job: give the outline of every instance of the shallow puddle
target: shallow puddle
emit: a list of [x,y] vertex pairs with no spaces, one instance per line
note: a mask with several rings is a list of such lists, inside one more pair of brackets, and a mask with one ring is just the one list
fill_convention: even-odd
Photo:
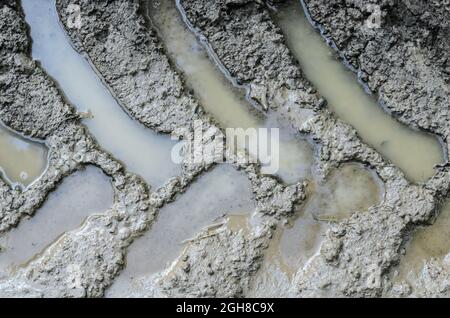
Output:
[[316,185],[314,192],[307,201],[299,214],[291,223],[284,227],[279,238],[276,251],[280,254],[284,267],[293,270],[297,269],[316,253],[327,227],[325,222],[337,222],[350,217],[353,213],[366,210],[371,206],[378,204],[381,198],[379,185],[374,180],[372,174],[363,168],[353,164],[351,165],[346,165],[334,173],[324,184]]
[[299,269],[303,267],[318,251],[328,228],[327,222],[337,222],[349,217],[354,213],[367,210],[371,206],[378,204],[382,197],[381,187],[375,180],[376,176],[358,164],[347,164],[332,174],[328,180],[322,184],[315,185],[309,198],[303,206],[299,208],[295,216],[288,224],[281,226],[276,230],[271,243],[265,254],[265,259],[262,267],[255,278],[251,292],[252,296],[276,296],[271,294],[271,290],[278,287],[288,286]]
[[162,208],[155,222],[145,235],[138,239],[130,246],[127,258],[127,265],[121,274],[107,292],[107,297],[115,297],[126,296],[131,289],[133,284],[138,278],[162,271],[179,256],[183,248],[183,241],[193,238],[202,228],[213,224],[218,217],[227,214],[239,215],[251,213],[254,209],[252,198],[251,186],[245,174],[237,171],[229,165],[221,164],[208,173],[202,176],[188,188],[186,192],[178,197],[175,201]]
[[333,173],[327,181],[322,184],[316,185],[314,191],[306,202],[300,213],[293,222],[285,227],[279,241],[279,250],[286,266],[297,268],[313,255],[316,251],[322,235],[326,229],[325,222],[337,222],[350,217],[353,213],[367,210],[369,207],[380,203],[382,195],[379,184],[375,181],[375,177],[372,173],[360,166],[355,164],[348,164]]
[[72,48],[70,41],[60,25],[55,6],[54,0],[23,0],[22,4],[27,22],[30,27],[33,41],[32,52],[33,58],[39,60],[44,68],[58,83],[70,102],[77,107],[79,111],[90,111],[93,117],[83,121],[102,147],[109,151],[117,158],[123,161],[129,170],[140,175],[152,186],[162,185],[169,178],[180,174],[180,166],[175,164],[171,159],[171,151],[176,142],[170,140],[170,137],[159,135],[135,121],[122,109],[87,61]]
[[44,144],[26,139],[8,129],[0,124],[0,174],[3,178],[4,181],[12,185],[18,184],[26,187],[40,177],[46,168],[47,164],[47,149]]
[[275,16],[275,20],[283,31],[288,45],[295,57],[299,60],[302,70],[306,76],[326,99],[331,110],[337,114],[340,118],[354,127],[363,139],[400,168],[411,181],[418,182],[428,180],[434,173],[433,166],[444,161],[442,148],[437,138],[425,133],[414,130],[396,121],[377,104],[373,96],[367,94],[357,80],[356,75],[346,68],[335,56],[333,51],[311,25],[303,13],[301,5],[298,1],[289,1],[290,5],[282,6]]
[[112,207],[114,195],[110,178],[103,174],[101,170],[95,167],[88,166],[85,170],[79,171],[64,179],[54,192],[50,193],[42,207],[38,209],[33,217],[23,220],[18,226],[0,238],[1,251],[0,256],[0,272],[8,270],[27,261],[57,239],[62,233],[78,228],[89,215],[96,213],[102,213]]
[[327,181],[322,184],[313,184],[314,192],[308,202],[308,211],[317,218],[326,221],[338,221],[350,217],[353,212],[367,210],[368,207],[378,204],[383,196],[383,189],[380,181],[375,173],[367,170],[358,164],[345,164],[339,169],[333,172],[329,177]]
[[[271,115],[267,118],[258,113],[245,98],[245,92],[240,92],[230,84],[225,76],[209,58],[207,53],[197,40],[195,36],[185,25],[174,1],[165,1],[155,2],[149,1],[148,6],[149,17],[157,29],[170,57],[185,76],[187,84],[195,93],[204,108],[220,123],[223,128],[280,128],[279,151],[280,168],[276,174],[287,183],[293,183],[310,175],[311,166],[313,162],[313,149],[309,143],[278,123],[275,117]],[[257,158],[257,154],[251,153]]]
[[402,257],[395,279],[398,282],[405,280],[413,284],[419,277],[425,261],[429,260],[433,258],[442,259],[450,253],[450,202],[447,202],[443,207],[441,212],[433,225],[422,228],[413,234],[413,237],[407,247],[406,254]]

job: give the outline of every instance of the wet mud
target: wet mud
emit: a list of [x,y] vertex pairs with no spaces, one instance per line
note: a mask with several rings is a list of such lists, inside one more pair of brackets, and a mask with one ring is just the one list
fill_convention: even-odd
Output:
[[[360,0],[336,4],[320,0],[296,2],[298,13],[305,7],[310,20],[280,20],[276,17],[289,1],[215,0],[176,0],[171,7],[160,6],[160,1],[99,1],[67,0],[45,1],[43,12],[32,10],[35,2],[7,0],[0,3],[0,121],[18,140],[0,134],[1,149],[19,149],[16,140],[27,143],[27,154],[1,153],[0,205],[1,261],[0,295],[8,297],[244,297],[329,297],[398,297],[419,296],[448,297],[448,267],[446,203],[449,197],[448,130],[448,8],[439,8],[434,1],[423,3],[407,0],[395,2],[373,1],[382,11],[381,25],[375,29],[365,27],[371,13]],[[258,127],[277,126],[287,131],[284,141],[292,151],[284,152],[284,172],[274,176],[261,174],[261,163],[215,164],[211,162],[192,163],[187,157],[174,169],[167,153],[176,142],[169,135],[185,138],[193,132],[196,120],[201,120],[205,127],[223,131],[230,126]],[[321,45],[320,53],[333,52],[323,70],[313,68],[296,52],[295,41],[289,28],[317,27],[334,52]],[[334,98],[322,80],[349,86],[358,92]],[[23,157],[29,178],[22,188],[13,186],[24,170],[13,157]],[[379,117],[384,129],[364,134]],[[402,141],[414,160],[392,155],[404,148]],[[381,117],[357,110],[375,106]],[[74,24],[74,8],[79,9],[81,25]],[[338,106],[348,100],[352,107],[341,113]],[[44,226],[52,227],[43,237],[32,237],[41,231]],[[184,37],[171,36],[171,30],[179,30]],[[62,65],[60,56],[66,56],[71,62]],[[406,135],[398,134],[398,127],[404,127]],[[30,236],[16,235],[25,229]],[[374,95],[364,91],[358,80]],[[34,151],[28,144],[40,144]],[[68,210],[69,219],[60,218]],[[202,146],[212,141],[203,139]]]

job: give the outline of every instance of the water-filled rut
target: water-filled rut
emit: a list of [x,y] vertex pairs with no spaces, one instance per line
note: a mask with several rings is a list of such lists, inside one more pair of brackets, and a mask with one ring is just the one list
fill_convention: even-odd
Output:
[[411,181],[418,182],[425,181],[434,174],[433,167],[444,161],[442,147],[437,138],[429,134],[412,129],[400,123],[378,105],[374,97],[369,95],[359,83],[355,75],[348,69],[335,57],[335,53],[326,43],[319,33],[313,28],[302,10],[301,4],[296,1],[288,1],[288,5],[282,6],[279,11],[274,14],[275,20],[283,32],[289,48],[298,60],[301,68],[305,75],[326,99],[331,110],[340,118],[354,127],[363,140],[373,147],[402,170]]
[[55,79],[68,99],[80,112],[89,111],[93,116],[83,121],[103,148],[109,151],[126,165],[129,170],[140,175],[152,186],[160,186],[168,179],[180,173],[180,166],[175,164],[171,159],[171,151],[175,142],[170,140],[169,136],[159,135],[135,121],[123,110],[86,60],[74,50],[60,23],[54,0],[35,1],[31,0],[23,0],[22,4],[25,14],[26,21],[30,27],[31,36],[33,40],[32,53],[33,58],[40,61],[45,71]]
[[3,178],[4,181],[12,185],[28,186],[38,178],[44,171],[47,165],[47,155],[48,151],[44,144],[24,138],[5,127],[4,128],[0,122],[0,174]]

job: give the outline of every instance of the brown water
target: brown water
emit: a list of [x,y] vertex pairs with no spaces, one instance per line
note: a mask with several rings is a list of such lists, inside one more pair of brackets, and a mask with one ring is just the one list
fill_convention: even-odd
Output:
[[254,206],[250,184],[245,174],[237,171],[229,165],[221,164],[208,173],[202,176],[188,188],[186,192],[178,197],[175,201],[162,208],[157,219],[148,232],[138,239],[130,246],[127,257],[127,265],[121,274],[107,292],[107,297],[114,297],[125,296],[131,290],[134,280],[162,271],[175,261],[180,254],[184,246],[183,242],[192,238],[204,227],[211,225],[221,216],[227,214],[241,214],[248,213],[254,210]]
[[329,176],[326,182],[314,185],[314,192],[308,202],[308,211],[317,218],[330,221],[338,221],[350,217],[353,212],[366,210],[369,207],[378,203],[383,196],[383,190],[381,186],[381,182],[375,173],[367,170],[358,164],[345,164]]
[[0,174],[3,178],[4,181],[12,185],[18,184],[26,187],[40,177],[45,170],[47,165],[47,149],[44,144],[26,139],[6,128],[0,124]]
[[[30,0],[22,0],[33,39],[33,55],[58,82],[68,97],[81,111],[89,109],[95,117],[84,121],[101,144],[125,163],[129,169],[141,175],[151,184],[161,184],[170,177],[179,173],[180,168],[171,162],[170,153],[173,144],[167,137],[159,136],[133,120],[123,111],[86,61],[74,51],[59,24],[53,1],[43,0],[38,4]],[[317,32],[313,30],[297,5],[281,10],[277,15],[277,20],[284,32],[290,47],[299,60],[306,75],[327,99],[332,110],[339,116],[357,129],[362,138],[395,163],[414,181],[423,181],[433,174],[433,165],[443,160],[441,148],[436,139],[400,124],[385,113],[357,82],[355,76],[339,62]],[[183,241],[193,237],[204,227],[214,223],[220,216],[227,214],[227,227],[233,231],[251,232],[248,215],[254,208],[249,182],[244,174],[227,165],[221,165],[204,175],[174,202],[164,207],[150,230],[129,248],[126,268],[106,294],[111,297],[126,295],[136,279],[162,271],[175,261],[183,249]],[[149,15],[156,26],[170,56],[185,76],[188,86],[192,88],[204,107],[225,127],[245,128],[280,127],[280,169],[276,174],[288,184],[310,176],[313,162],[313,149],[307,141],[302,140],[272,114],[266,117],[254,110],[241,92],[232,86],[208,56],[193,34],[185,26],[172,0],[162,2],[159,7],[150,7]],[[289,224],[279,227],[266,254],[265,263],[255,279],[255,295],[279,291],[289,285],[298,269],[304,266],[319,250],[328,222],[338,222],[379,202],[383,196],[381,187],[373,174],[358,165],[349,164],[336,171],[323,183],[313,183],[311,196]],[[89,214],[106,211],[112,204],[112,191],[109,179],[96,169],[91,167],[68,178],[60,185],[34,217],[21,223],[19,227],[0,239],[4,252],[0,253],[0,270],[25,262],[66,231],[77,228]],[[27,185],[41,174],[46,164],[46,150],[43,145],[21,139],[0,127],[0,164],[9,180]],[[449,251],[448,206],[434,226],[417,232],[400,267],[402,277],[406,277],[429,257],[441,257]]]
[[[204,108],[220,123],[223,128],[280,128],[279,151],[279,170],[275,173],[287,183],[293,183],[310,175],[313,162],[313,149],[307,141],[294,134],[289,128],[282,125],[273,113],[267,118],[257,111],[252,106],[245,98],[245,93],[232,86],[225,76],[209,57],[207,53],[190,30],[185,25],[180,14],[177,9],[174,1],[164,1],[156,2],[150,1],[147,6],[150,19],[157,29],[170,57],[184,75],[188,86],[194,91]],[[251,153],[256,157],[259,155]]]
[[398,122],[378,105],[374,97],[367,94],[357,80],[356,75],[346,68],[335,56],[333,51],[326,43],[321,36],[311,25],[306,18],[299,1],[289,1],[288,5],[284,6],[274,15],[277,23],[284,33],[287,43],[293,54],[298,60],[305,75],[326,99],[331,110],[343,120],[353,126],[364,141],[372,146],[401,169],[411,181],[418,182],[425,181],[434,174],[433,166],[444,161],[443,151],[438,139],[428,134],[414,130]]
[[444,205],[440,214],[433,225],[425,227],[414,233],[413,237],[407,247],[406,254],[402,257],[395,279],[397,282],[405,280],[413,284],[420,276],[421,271],[425,262],[433,258],[442,259],[450,253],[450,201]]
[[248,213],[242,214],[231,214],[227,215],[225,222],[226,228],[235,233],[241,232],[245,234],[246,235],[250,234],[252,226],[251,226],[249,218],[251,217],[251,213],[246,212]]
[[382,198],[382,188],[373,173],[356,164],[346,164],[329,177],[325,183],[314,186],[309,198],[297,211],[295,217],[285,225],[280,225],[276,231],[270,245],[265,254],[265,260],[261,269],[255,278],[249,295],[257,297],[261,296],[286,297],[290,296],[289,286],[298,270],[305,266],[308,262],[319,250],[325,234],[328,228],[328,222],[338,222],[349,217],[354,213],[365,211],[370,207],[379,204]]
[[22,221],[17,228],[13,229],[8,233],[0,237],[0,245],[2,249],[0,256],[0,272],[10,269],[27,261],[42,250],[65,232],[78,228],[89,215],[96,213],[102,213],[112,207],[114,195],[110,178],[104,175],[100,169],[90,166],[85,169],[65,178],[55,191],[50,194],[42,207],[38,209],[33,217]]

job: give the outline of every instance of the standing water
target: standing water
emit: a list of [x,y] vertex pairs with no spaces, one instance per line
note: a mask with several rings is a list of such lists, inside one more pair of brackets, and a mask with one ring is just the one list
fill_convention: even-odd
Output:
[[26,139],[14,133],[0,124],[0,175],[2,175],[4,180],[12,185],[19,184],[25,187],[29,185],[39,177],[45,170],[47,163],[47,149],[43,144]]
[[382,184],[375,172],[369,171],[365,169],[359,164],[346,164],[339,169],[333,172],[324,183],[314,184],[314,192],[308,203],[308,210],[316,219],[326,221],[339,221],[347,218],[357,211],[365,211],[369,207],[378,203],[383,196],[382,188]]
[[450,255],[450,202],[447,202],[442,209],[435,222],[433,225],[420,229],[414,233],[411,242],[407,245],[406,253],[401,260],[395,280],[399,282],[405,280],[413,285],[415,281],[419,279],[425,262],[430,260],[433,258],[442,259],[448,255]]
[[23,221],[15,228],[0,238],[0,272],[10,270],[14,267],[22,264],[41,251],[65,232],[79,227],[85,218],[94,213],[103,213],[113,205],[113,191],[110,179],[104,175],[100,169],[88,166],[86,169],[75,173],[64,179],[63,183],[52,193],[50,193],[48,199],[32,218]]
[[368,95],[357,81],[356,76],[335,58],[332,50],[310,24],[304,14],[298,1],[291,1],[289,5],[281,7],[275,15],[275,19],[285,35],[288,46],[299,61],[302,69],[306,76],[327,100],[330,108],[341,118],[355,128],[363,139],[400,168],[412,182],[424,182],[434,174],[433,166],[443,161],[443,155],[442,148],[437,138],[422,132],[416,131],[396,121],[378,105],[372,96]]
[[179,256],[183,248],[183,242],[195,236],[202,228],[211,224],[219,217],[225,214],[231,214],[235,215],[250,214],[254,209],[250,182],[245,174],[234,169],[228,165],[217,165],[211,172],[201,177],[189,187],[185,194],[181,195],[177,200],[161,209],[157,219],[149,231],[131,245],[127,257],[127,265],[122,273],[108,291],[106,296],[113,297],[121,297],[126,296],[128,292],[140,277],[156,273],[162,271]]
[[376,181],[375,174],[368,171],[358,164],[347,164],[340,168],[324,183],[315,185],[311,195],[292,220],[286,225],[280,226],[276,231],[271,244],[265,254],[265,258],[262,268],[255,277],[249,296],[255,297],[266,296],[278,297],[276,295],[290,296],[289,289],[285,287],[290,285],[293,278],[299,269],[303,268],[314,255],[318,252],[328,227],[327,222],[337,222],[349,217],[354,213],[365,211],[370,207],[379,203],[382,197],[380,183]]
[[292,223],[285,228],[280,239],[279,250],[285,264],[296,269],[315,253],[325,228],[323,222],[338,222],[350,217],[353,213],[365,211],[370,207],[378,204],[382,198],[381,183],[373,172],[368,171],[360,165],[354,164],[346,164],[331,175],[325,183],[313,185],[314,188],[310,197],[305,204],[300,213]]
[[58,83],[70,101],[81,111],[90,111],[94,117],[83,121],[96,138],[100,145],[124,162],[128,169],[140,175],[152,186],[162,185],[167,179],[180,173],[180,166],[175,164],[171,159],[171,150],[174,144],[169,137],[159,135],[130,118],[117,102],[98,77],[87,61],[73,49],[68,38],[59,23],[54,0],[23,0],[22,4],[27,22],[30,27],[33,40],[32,52],[33,58],[39,60],[45,69]]
[[279,157],[280,169],[276,174],[287,183],[293,183],[302,178],[308,177],[313,160],[313,151],[311,145],[305,140],[301,140],[291,131],[287,128],[280,127],[280,123],[272,115],[267,119],[256,111],[245,98],[245,92],[239,93],[236,88],[232,87],[216,65],[208,58],[208,54],[198,42],[195,36],[185,25],[174,1],[162,1],[157,4],[152,1],[148,1],[148,16],[157,29],[161,39],[164,43],[169,54],[177,66],[184,74],[188,85],[195,92],[205,109],[213,115],[223,128],[280,128]]

